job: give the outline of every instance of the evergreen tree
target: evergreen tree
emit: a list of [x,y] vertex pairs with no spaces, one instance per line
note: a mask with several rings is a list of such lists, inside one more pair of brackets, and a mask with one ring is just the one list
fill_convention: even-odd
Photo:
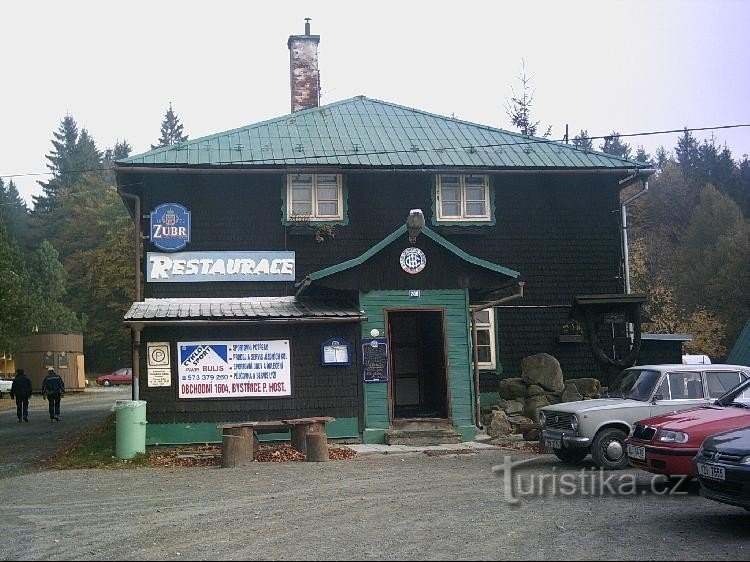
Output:
[[582,129],[579,134],[574,137],[572,142],[574,146],[581,149],[590,151],[594,150],[593,145],[593,140],[588,136],[588,130]]
[[639,162],[643,162],[652,166],[654,165],[654,161],[648,153],[643,146],[638,146],[634,159]]
[[102,166],[104,170],[104,174],[103,178],[108,185],[115,185],[114,163],[119,160],[127,158],[130,155],[132,148],[126,140],[121,141],[117,140],[113,148],[107,148],[105,151]]
[[58,253],[51,243],[45,240],[29,257],[27,267],[29,273],[31,305],[29,313],[30,320],[41,333],[81,331],[82,327],[74,312],[62,302],[66,294],[65,271],[58,258]]
[[683,134],[678,140],[675,150],[676,160],[684,175],[689,178],[693,176],[698,167],[700,157],[699,148],[699,143],[686,127]]
[[183,126],[175,113],[174,112],[170,101],[169,107],[161,124],[161,136],[158,141],[158,145],[151,145],[151,149],[154,149],[171,145],[186,141],[188,140],[188,136],[183,134]]
[[604,143],[601,145],[600,150],[605,153],[613,155],[625,159],[630,159],[631,148],[628,144],[620,140],[620,136],[619,132],[613,131],[611,135],[604,137]]
[[21,197],[13,180],[11,180],[6,187],[2,178],[0,178],[0,217],[4,222],[7,232],[8,237],[15,242],[22,248],[26,246],[28,231],[28,209],[25,202]]
[[663,169],[671,159],[671,156],[663,146],[661,146],[657,149],[655,159],[655,163],[658,169]]
[[15,352],[17,337],[29,331],[27,312],[27,294],[28,276],[25,270],[20,250],[17,245],[8,237],[3,217],[0,215],[0,352]]
[[58,131],[54,133],[52,143],[53,149],[46,157],[48,161],[47,167],[52,173],[53,178],[46,182],[39,182],[43,190],[43,195],[34,197],[34,213],[41,214],[54,210],[58,196],[64,194],[66,190],[76,183],[83,173],[99,170],[101,162],[101,152],[97,149],[94,141],[85,129],[79,132],[77,124],[72,115],[66,115],[61,122]]
[[[525,64],[522,60],[522,70],[519,79],[521,83],[521,94],[519,98],[511,85],[512,96],[506,106],[506,112],[510,118],[511,124],[518,129],[524,135],[535,136],[539,125],[539,121],[534,122],[531,117],[531,111],[533,103],[534,92],[530,86],[531,78],[526,75],[525,68]],[[551,135],[551,125],[542,137],[547,138]]]

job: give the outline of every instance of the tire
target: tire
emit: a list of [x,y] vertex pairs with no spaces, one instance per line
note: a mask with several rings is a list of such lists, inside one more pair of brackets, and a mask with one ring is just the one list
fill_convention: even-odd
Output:
[[103,386],[107,387],[111,385],[111,382],[108,380],[104,380],[102,384],[103,384]]
[[609,470],[621,470],[628,467],[628,460],[626,452],[626,446],[624,442],[627,436],[624,431],[616,428],[608,428],[600,431],[594,438],[591,449],[592,458],[599,467]]
[[589,450],[586,448],[568,448],[566,449],[553,449],[553,453],[563,462],[569,464],[578,464],[589,454]]

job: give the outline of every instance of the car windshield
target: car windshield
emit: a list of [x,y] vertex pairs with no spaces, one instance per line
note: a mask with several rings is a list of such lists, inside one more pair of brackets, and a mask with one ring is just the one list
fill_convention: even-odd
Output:
[[620,373],[618,377],[611,386],[608,395],[643,401],[648,401],[653,392],[654,388],[661,378],[661,373],[652,370],[630,369],[626,369]]
[[[734,403],[741,406],[747,406],[747,403],[750,399],[750,379],[747,379],[728,392],[723,395],[716,400],[715,404],[719,406],[727,406]],[[744,404],[737,402],[739,400],[743,400]]]

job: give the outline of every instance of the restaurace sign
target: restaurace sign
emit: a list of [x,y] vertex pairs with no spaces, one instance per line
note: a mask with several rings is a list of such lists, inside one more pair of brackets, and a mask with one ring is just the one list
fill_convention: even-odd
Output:
[[267,251],[250,252],[231,251],[227,252],[182,252],[173,254],[147,253],[147,282],[209,282],[232,281],[295,281],[295,253],[284,251],[275,252]]

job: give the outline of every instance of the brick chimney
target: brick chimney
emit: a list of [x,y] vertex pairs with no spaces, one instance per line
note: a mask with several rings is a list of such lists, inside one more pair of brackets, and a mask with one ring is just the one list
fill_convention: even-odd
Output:
[[310,35],[310,18],[305,18],[305,35],[291,35],[288,40],[288,46],[290,53],[291,112],[295,112],[306,109],[319,106],[320,94],[320,82],[318,66],[318,47],[320,36],[316,35]]

